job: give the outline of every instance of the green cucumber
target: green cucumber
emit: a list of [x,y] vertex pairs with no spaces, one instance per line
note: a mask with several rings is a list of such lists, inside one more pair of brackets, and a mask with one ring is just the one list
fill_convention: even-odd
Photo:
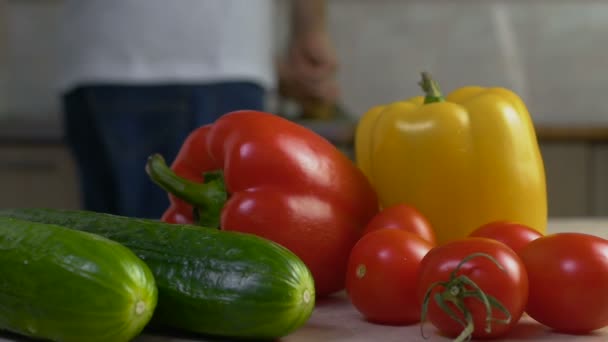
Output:
[[129,341],[139,334],[152,317],[157,299],[157,290],[153,276],[149,268],[127,248],[115,242],[96,235],[69,229],[55,225],[32,222],[0,216],[0,329],[31,337],[66,342],[101,341]]
[[84,211],[31,208],[0,210],[0,216],[8,216],[33,221],[58,224],[70,228],[95,233],[118,242],[126,246],[147,263],[155,277],[159,293],[157,307],[152,321],[166,326],[204,334],[229,337],[276,338],[287,335],[304,324],[311,315],[315,301],[314,283],[310,271],[298,257],[287,249],[269,240],[248,234],[187,225],[168,224],[153,220],[132,218]]

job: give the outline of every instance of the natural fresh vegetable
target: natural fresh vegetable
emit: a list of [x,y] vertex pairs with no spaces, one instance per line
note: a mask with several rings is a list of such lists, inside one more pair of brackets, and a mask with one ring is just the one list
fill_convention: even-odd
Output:
[[448,243],[432,249],[423,259],[420,266],[420,275],[418,287],[418,297],[423,306],[423,317],[428,317],[429,321],[443,333],[451,337],[456,337],[456,341],[463,341],[469,338],[492,338],[502,336],[511,330],[519,320],[524,311],[528,295],[528,281],[526,269],[514,251],[504,244],[487,238],[467,238]]
[[127,248],[113,241],[91,234],[72,230],[58,226],[31,222],[0,216],[0,329],[36,338],[65,342],[100,341],[129,341],[138,335],[151,318],[157,302],[157,290],[153,276],[148,267]]
[[420,308],[416,294],[417,274],[421,260],[432,247],[431,243],[412,233],[403,230],[386,228],[371,232],[362,237],[353,248],[349,260],[346,282],[346,290],[352,304],[367,320],[377,323],[399,325],[415,323],[420,320]]
[[[329,142],[309,129],[275,115],[252,111],[239,111],[224,115],[213,124],[202,127],[191,133],[184,143],[170,171],[160,156],[152,155],[146,168],[152,179],[171,194],[171,206],[165,213],[162,219],[169,222],[197,222],[204,226],[219,225],[224,230],[232,230],[255,234],[274,241],[288,248],[302,259],[313,274],[318,295],[324,295],[343,289],[347,261],[350,250],[359,238],[365,225],[378,211],[377,199],[374,191],[361,171],[341,152]],[[193,218],[193,206],[197,214]]]
[[[79,230],[95,233],[123,244],[147,263],[155,277],[159,292],[158,303],[153,319],[154,323],[200,333],[230,337],[275,338],[286,335],[303,325],[312,313],[315,301],[314,284],[310,272],[299,258],[282,246],[257,236],[188,225],[178,225],[91,212],[48,209],[14,209],[0,211],[0,216],[10,216],[32,221],[52,223]],[[100,259],[112,257],[106,252],[99,255]],[[122,275],[118,273],[108,280],[118,280]],[[29,233],[35,236],[38,232],[34,229]],[[49,291],[49,296],[59,292]]]
[[428,74],[423,73],[422,87],[426,95],[371,108],[360,120],[357,127],[355,145],[357,162],[376,190],[382,206],[386,207],[399,203],[407,203],[420,211],[430,222],[435,231],[439,244],[465,237],[474,229],[487,222],[504,219],[525,224],[544,234],[547,220],[547,203],[544,167],[531,119],[525,105],[517,95],[505,88],[462,87],[444,98],[437,85]]
[[472,232],[469,236],[474,237],[483,237],[493,239],[501,242],[512,248],[518,255],[522,248],[532,241],[543,236],[540,232],[525,225],[513,222],[503,221],[494,221],[483,225]]
[[388,228],[399,229],[411,232],[417,235],[435,245],[436,243],[436,239],[434,231],[429,222],[418,210],[411,206],[403,203],[401,203],[383,209],[369,222],[364,230],[364,234],[380,229]]
[[526,310],[531,317],[543,324],[559,332],[575,334],[584,334],[608,325],[608,241],[596,236],[575,232],[552,234],[535,240],[522,249],[520,255],[528,271],[529,278],[530,294]]

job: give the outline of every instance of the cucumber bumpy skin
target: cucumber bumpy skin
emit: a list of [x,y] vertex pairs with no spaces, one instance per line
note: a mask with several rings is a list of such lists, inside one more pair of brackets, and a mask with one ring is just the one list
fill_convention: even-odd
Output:
[[271,241],[249,234],[207,228],[191,225],[170,224],[146,219],[138,219],[78,210],[67,210],[30,208],[0,210],[0,216],[10,216],[32,221],[52,223],[79,230],[95,233],[125,245],[147,263],[155,277],[159,293],[158,303],[152,322],[156,324],[198,333],[228,337],[265,338],[273,339],[287,335],[305,324],[312,313],[315,303],[314,281],[309,270],[298,257],[287,249]]
[[157,300],[157,290],[154,278],[148,266],[125,247],[115,242],[93,234],[77,231],[54,225],[24,221],[0,216],[0,329],[31,337],[65,342],[106,341],[122,342],[133,340],[151,319]]

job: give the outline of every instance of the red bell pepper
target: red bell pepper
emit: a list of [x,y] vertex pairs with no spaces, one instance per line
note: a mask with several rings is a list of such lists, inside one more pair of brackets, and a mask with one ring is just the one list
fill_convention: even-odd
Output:
[[347,262],[350,251],[360,236],[364,227],[378,211],[378,202],[375,192],[363,174],[346,156],[326,140],[309,129],[273,114],[254,111],[237,111],[225,115],[212,124],[200,127],[188,136],[170,169],[159,154],[151,156],[146,167],[151,179],[170,193],[171,204],[162,217],[163,221],[175,223],[191,223],[250,233],[267,238],[285,246],[301,258],[313,273],[317,295],[322,296],[343,289]]

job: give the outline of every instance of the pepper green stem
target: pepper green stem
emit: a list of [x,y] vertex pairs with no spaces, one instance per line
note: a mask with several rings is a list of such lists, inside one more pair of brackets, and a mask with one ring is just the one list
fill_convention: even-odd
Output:
[[145,169],[151,180],[166,191],[187,202],[193,206],[195,223],[202,226],[213,228],[219,228],[222,209],[227,199],[227,193],[222,171],[218,171],[208,172],[204,174],[204,183],[196,183],[179,176],[172,170],[167,165],[163,157],[159,154],[153,154],[148,159]]
[[424,104],[426,104],[445,101],[445,100],[437,82],[431,78],[430,74],[426,72],[422,72],[421,74],[422,80],[417,84],[421,87],[425,94]]

